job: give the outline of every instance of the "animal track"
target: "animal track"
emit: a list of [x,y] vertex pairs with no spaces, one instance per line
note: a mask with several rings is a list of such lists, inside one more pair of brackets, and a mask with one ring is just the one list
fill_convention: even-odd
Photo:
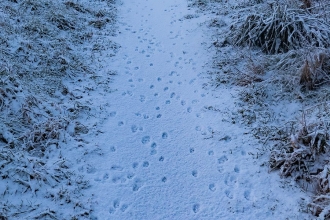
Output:
[[144,136],[141,141],[144,145],[145,144],[149,143],[151,138],[149,137],[151,136]]
[[107,180],[109,178],[109,174],[106,173],[105,175],[104,173],[103,180]]
[[116,111],[112,111],[111,113],[110,111],[110,117],[115,117],[116,115]]
[[133,133],[137,132],[138,128],[136,125],[132,125],[131,128],[132,133]]
[[121,120],[119,123],[118,121],[118,126],[123,126],[124,124],[123,120],[122,122]]
[[225,155],[223,156],[218,159],[218,163],[221,164],[229,160],[228,159]]
[[200,209],[200,205],[198,204],[194,204],[192,208],[192,209],[194,213],[198,213]]
[[128,179],[132,179],[135,175],[134,173],[128,173],[127,176]]
[[164,157],[162,155],[159,159],[160,162],[163,162],[164,161]]
[[224,169],[222,166],[218,166],[217,169],[217,170],[219,173],[223,173]]
[[197,177],[198,173],[196,170],[193,170],[192,172],[192,176],[195,177]]
[[194,148],[190,148],[189,151],[190,153],[194,153],[195,149]]
[[225,190],[225,194],[229,199],[233,199],[233,196],[230,190]]
[[244,197],[246,200],[250,200],[250,191],[246,190],[244,193]]
[[167,178],[165,177],[163,177],[162,180],[163,183],[167,182]]
[[155,117],[160,118],[162,117],[162,114],[159,114]]
[[141,102],[145,102],[146,98],[144,95],[140,95],[140,100]]
[[134,169],[138,168],[138,164],[139,166],[138,162],[134,162],[132,165],[132,166]]
[[112,207],[109,208],[109,213],[112,214],[114,214],[116,210]]
[[177,72],[175,71],[170,71],[172,72],[168,75],[172,76],[177,75]]
[[234,171],[237,173],[239,173],[239,168],[236,166],[235,165]]
[[182,106],[186,105],[186,101],[182,100],[181,103]]
[[170,100],[166,100],[165,104],[170,104],[172,102]]
[[210,184],[209,185],[209,190],[213,192],[216,191],[216,188],[214,183]]
[[166,87],[165,86],[164,91],[166,91],[170,88]]
[[172,94],[171,92],[170,98],[174,98],[175,94],[174,91]]
[[234,176],[228,176],[224,179],[226,180],[224,181],[226,185],[231,186],[233,186],[237,181],[236,177]]
[[127,204],[123,204],[120,209],[123,213],[124,212],[128,209],[128,205]]
[[119,200],[115,200],[113,203],[113,208],[117,209],[118,207],[119,209],[120,204]]
[[133,187],[132,185],[132,189],[134,192],[139,191],[139,190],[143,185],[143,183],[140,179],[136,179],[134,182]]
[[163,132],[162,137],[162,139],[167,139],[168,138],[168,134],[165,132]]
[[147,167],[149,167],[149,163],[150,162],[146,161],[142,163],[144,164],[142,166],[146,168]]
[[192,112],[192,108],[190,107],[188,107],[187,110],[188,113],[191,113]]
[[115,152],[116,151],[116,147],[115,146],[111,146],[110,149],[111,152]]

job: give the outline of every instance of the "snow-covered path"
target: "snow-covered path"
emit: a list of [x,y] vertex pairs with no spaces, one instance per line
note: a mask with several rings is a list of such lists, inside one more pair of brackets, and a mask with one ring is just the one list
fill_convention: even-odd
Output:
[[282,199],[285,189],[279,188],[278,175],[268,175],[266,167],[260,167],[260,161],[252,157],[248,152],[256,152],[253,141],[248,141],[243,126],[232,124],[223,119],[224,115],[219,112],[205,110],[205,107],[214,106],[220,107],[222,111],[235,108],[233,96],[236,92],[223,89],[216,96],[209,91],[203,89],[207,69],[203,67],[213,56],[207,52],[205,44],[208,40],[199,24],[207,19],[202,14],[199,18],[187,19],[183,16],[195,13],[187,9],[187,0],[137,0],[127,1],[123,0],[123,5],[119,7],[119,34],[115,41],[122,45],[119,53],[108,61],[108,70],[115,70],[118,74],[111,85],[116,91],[103,97],[109,104],[106,109],[108,117],[100,127],[101,134],[90,142],[102,149],[102,155],[95,154],[87,155],[84,162],[93,168],[84,174],[89,178],[92,186],[89,190],[93,193],[96,202],[95,209],[96,216],[100,219],[265,219],[284,219],[283,217],[297,217],[302,214],[297,212],[298,189],[292,192],[291,198]]

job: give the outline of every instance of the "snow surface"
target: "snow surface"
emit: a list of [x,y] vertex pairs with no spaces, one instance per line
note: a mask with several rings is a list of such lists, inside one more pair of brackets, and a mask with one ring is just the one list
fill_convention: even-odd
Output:
[[[189,0],[122,0],[117,4],[118,14],[118,30],[115,36],[106,28],[92,32],[93,40],[99,39],[98,44],[89,44],[87,39],[76,54],[87,57],[85,51],[89,51],[91,69],[100,69],[93,74],[62,79],[69,93],[64,99],[60,92],[41,104],[58,108],[61,113],[53,113],[62,116],[62,112],[75,120],[69,123],[59,145],[47,146],[48,163],[42,166],[34,156],[14,156],[30,166],[26,170],[34,173],[36,163],[51,178],[29,178],[27,185],[39,181],[35,191],[26,186],[14,185],[12,179],[3,176],[0,189],[3,200],[0,204],[3,210],[15,207],[15,211],[5,210],[14,219],[45,219],[53,218],[66,219],[71,216],[81,219],[112,219],[116,220],[135,219],[175,219],[313,219],[305,210],[309,198],[293,180],[280,178],[276,172],[268,174],[268,155],[259,155],[263,146],[254,139],[245,125],[229,121],[227,115],[237,111],[238,94],[241,88],[223,85],[215,88],[206,85],[211,81],[207,72],[211,71],[214,52],[210,46],[212,42],[212,31],[206,24],[218,15],[207,12],[196,13],[195,8],[188,8]],[[97,1],[77,0],[70,3],[72,7],[78,7],[73,2],[92,6]],[[18,173],[13,165],[5,166],[6,170]],[[230,21],[230,7],[224,21]],[[76,110],[79,114],[70,116],[70,109]],[[53,102],[57,95],[63,99]],[[22,205],[31,202],[31,208],[26,206]],[[96,52],[90,48],[101,47]],[[62,183],[57,183],[57,179],[63,179]],[[118,44],[121,47],[115,55]],[[2,137],[7,140],[12,137]]]
[[[107,65],[102,71],[113,71],[117,73],[111,86],[115,91],[93,98],[95,103],[107,103],[101,110],[107,114],[103,121],[97,124],[98,136],[91,132],[85,139],[90,143],[84,147],[98,147],[102,153],[85,155],[80,170],[90,182],[91,186],[87,191],[92,194],[95,202],[95,216],[99,219],[311,219],[309,215],[302,212],[305,195],[291,180],[283,180],[275,173],[269,175],[267,166],[261,166],[267,158],[259,159],[257,147],[262,148],[249,134],[243,125],[229,123],[221,112],[236,110],[235,101],[238,90],[221,87],[214,90],[203,88],[203,84],[208,81],[206,72],[212,59],[212,51],[207,50],[210,40],[210,34],[203,23],[212,17],[206,13],[187,19],[188,15],[195,15],[194,9],[188,9],[186,0],[161,0],[157,1],[145,0],[123,0],[118,9],[119,36],[110,39],[120,44],[121,48],[116,56],[104,61]],[[206,111],[213,106],[217,106],[218,111]]]

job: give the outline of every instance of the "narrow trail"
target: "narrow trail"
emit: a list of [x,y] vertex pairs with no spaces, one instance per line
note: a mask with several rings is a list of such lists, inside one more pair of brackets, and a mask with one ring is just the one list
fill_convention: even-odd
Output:
[[87,164],[95,168],[85,173],[92,184],[91,190],[97,202],[95,210],[99,219],[232,219],[256,217],[268,218],[274,214],[273,206],[282,207],[274,213],[287,216],[286,211],[296,209],[291,205],[296,203],[297,195],[282,203],[272,189],[278,190],[277,175],[267,176],[266,168],[260,167],[248,152],[255,147],[252,142],[246,142],[243,126],[232,124],[223,120],[223,115],[213,111],[206,111],[205,107],[215,105],[234,110],[235,104],[232,95],[235,91],[224,90],[216,97],[201,87],[208,80],[202,78],[207,70],[204,66],[213,56],[206,51],[205,41],[209,38],[203,32],[199,25],[207,19],[202,16],[192,19],[185,19],[184,15],[195,14],[187,9],[187,1],[182,0],[138,1],[123,1],[123,5],[119,7],[119,36],[114,40],[121,45],[119,53],[109,61],[109,70],[114,70],[119,74],[114,77],[113,87],[117,90],[104,97],[109,104],[106,110],[108,117],[101,126],[102,134],[90,142],[103,148],[102,155],[87,155],[85,159]]

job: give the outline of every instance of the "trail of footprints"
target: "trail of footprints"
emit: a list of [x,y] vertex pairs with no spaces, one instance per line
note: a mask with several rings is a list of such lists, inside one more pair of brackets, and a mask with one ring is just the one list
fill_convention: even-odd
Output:
[[[162,87],[156,83],[164,84],[164,79],[157,76],[155,84],[148,85],[148,89],[152,91],[150,96],[143,94],[137,96],[142,105],[150,99],[158,98],[162,97],[164,106],[173,104],[177,100],[179,105],[181,105],[184,111],[188,114],[193,112],[192,106],[200,101],[195,99],[190,102],[184,100],[175,92],[171,92],[171,87],[180,86],[184,83],[179,81],[175,84],[175,77],[180,76],[180,71],[173,70],[167,75],[172,79],[167,82],[168,86]],[[138,162],[133,162],[130,168],[125,168],[118,165],[114,165],[110,168],[111,174],[107,173],[101,178],[94,181],[110,181],[114,184],[127,184],[133,193],[137,193],[143,188],[147,181],[135,175],[140,170],[149,169],[153,164],[146,160]],[[225,164],[229,159],[225,154],[215,159],[217,162],[217,173],[223,177],[222,181],[228,187],[222,191],[228,199],[234,199],[234,195],[232,190],[237,184],[237,174],[241,171],[238,166],[233,167],[233,172],[225,172]],[[148,36],[149,32],[140,27],[139,31],[132,31],[133,34],[141,33],[138,38],[142,44],[148,43],[147,48],[137,47],[134,50],[149,59],[156,50],[161,51],[159,43],[153,35],[151,40],[140,35],[145,32],[144,36]],[[148,146],[150,152],[150,156],[157,157],[157,162],[162,163],[166,161],[165,155],[158,155],[158,150],[159,146],[150,135],[141,136],[140,143],[143,146]],[[118,212],[126,212],[129,208],[128,204],[116,198],[109,209],[109,213],[114,214]],[[137,112],[135,116],[148,120],[152,117],[159,119],[166,117],[162,111],[163,106],[154,106],[154,116]],[[182,69],[184,65],[195,65],[193,58],[186,59],[180,56],[173,66],[177,69]],[[126,73],[131,76],[131,71],[141,71],[140,66],[135,66],[131,60],[127,60],[126,63],[128,67]],[[145,86],[145,79],[139,78],[135,81],[142,84],[134,84],[135,82],[132,78],[128,79],[129,88],[133,89],[140,85]],[[135,135],[140,135],[139,132],[145,132],[143,126],[132,124],[130,128],[131,133]],[[206,187],[210,193],[215,193],[218,189],[216,182],[210,182]],[[202,207],[200,203],[194,203],[191,208],[193,213],[197,213],[201,211]],[[166,184],[169,178],[164,173],[159,179],[159,184]],[[198,181],[199,173],[197,169],[191,170],[191,177]],[[122,96],[134,97],[134,90],[127,90],[122,93]],[[165,131],[161,133],[160,138],[165,141],[170,138],[168,132]],[[246,200],[250,200],[251,194],[249,190],[245,190],[243,196]],[[214,150],[210,150],[206,153],[211,157],[216,157]],[[117,117],[117,112],[113,111],[109,113],[110,117]],[[125,126],[124,121],[118,121],[118,127]],[[196,131],[202,132],[202,126],[195,126]],[[115,153],[117,149],[115,146],[111,146],[110,151]],[[195,148],[189,148],[189,153],[192,154],[195,152]],[[201,118],[202,114],[198,112],[196,115],[197,118]],[[189,81],[190,86],[194,83],[195,78]],[[174,53],[170,53],[171,58],[174,58]],[[150,62],[149,66],[152,68],[154,64]],[[183,55],[188,55],[184,50]],[[93,168],[86,172],[92,172]],[[169,59],[169,63],[174,62]],[[202,93],[201,97],[206,96]]]

